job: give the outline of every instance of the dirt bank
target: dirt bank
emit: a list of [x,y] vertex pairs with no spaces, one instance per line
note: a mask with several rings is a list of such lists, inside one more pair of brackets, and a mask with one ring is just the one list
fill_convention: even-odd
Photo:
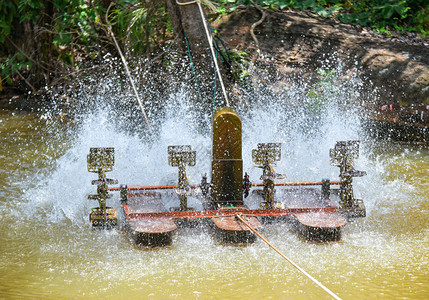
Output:
[[[368,83],[368,88],[376,88],[380,91],[376,104],[429,105],[429,44],[412,33],[403,36],[389,37],[374,33],[370,30],[340,23],[333,19],[326,19],[307,12],[285,11],[267,11],[265,20],[255,28],[255,35],[259,41],[261,54],[271,60],[270,65],[276,65],[280,72],[291,73],[298,72],[305,73],[314,72],[320,67],[327,67],[327,58],[335,58],[330,60],[334,65],[337,57],[342,62],[347,70],[356,69],[364,80]],[[255,43],[250,34],[250,26],[261,18],[261,13],[255,8],[239,8],[232,14],[221,19],[217,25],[219,33],[228,46],[251,53],[255,52]]]

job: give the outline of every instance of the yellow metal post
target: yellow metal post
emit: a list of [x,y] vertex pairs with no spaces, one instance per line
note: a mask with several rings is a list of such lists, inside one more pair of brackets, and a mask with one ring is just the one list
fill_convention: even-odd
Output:
[[228,107],[224,107],[217,110],[214,115],[213,124],[213,139],[212,162],[212,198],[214,203],[224,205],[228,204],[237,205],[243,205],[242,183],[243,177],[242,146],[242,127],[240,118],[234,110]]

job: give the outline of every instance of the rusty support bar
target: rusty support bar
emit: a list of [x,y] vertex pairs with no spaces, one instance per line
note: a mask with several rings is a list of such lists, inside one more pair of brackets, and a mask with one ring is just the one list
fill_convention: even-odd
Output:
[[123,205],[127,218],[135,219],[144,218],[159,218],[188,219],[207,218],[220,217],[233,216],[239,213],[244,215],[259,216],[282,216],[306,213],[317,213],[321,212],[330,213],[338,213],[338,208],[333,206],[332,207],[316,208],[290,208],[282,209],[278,208],[272,209],[254,209],[254,210],[243,208],[225,209],[201,211],[178,211],[162,212],[140,213],[135,213],[131,212],[127,205]]

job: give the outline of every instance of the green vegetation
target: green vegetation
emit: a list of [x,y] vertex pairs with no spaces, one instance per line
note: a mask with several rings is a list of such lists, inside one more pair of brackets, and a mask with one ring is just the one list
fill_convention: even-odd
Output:
[[159,51],[171,37],[170,21],[168,15],[165,1],[150,1],[128,0],[111,1],[65,0],[2,0],[0,4],[0,79],[3,87],[14,84],[16,76],[20,74],[21,79],[26,78],[26,83],[39,88],[47,84],[56,83],[73,79],[88,68],[107,53],[116,53],[109,29],[113,31],[122,48],[125,49],[135,57],[149,56],[153,53]]
[[334,15],[341,21],[345,23],[364,26],[369,26],[382,32],[386,31],[391,28],[397,31],[411,31],[418,32],[424,35],[429,35],[429,3],[425,0],[256,0],[252,1],[248,0],[216,0],[220,5],[218,10],[221,14],[235,9],[240,5],[252,5],[255,3],[262,7],[267,7],[271,9],[282,9],[289,8],[299,10],[310,10],[318,14],[323,17],[328,17]]
[[[16,86],[20,84],[23,90],[30,88],[36,90],[48,84],[56,84],[76,78],[92,65],[97,64],[106,53],[116,53],[110,32],[110,28],[123,48],[127,50],[127,55],[134,57],[148,57],[165,49],[172,39],[172,30],[165,0],[116,0],[1,0],[0,5],[0,90],[6,86]],[[253,0],[203,0],[207,4],[214,4],[217,8],[217,14],[223,14],[234,10],[240,5],[251,6],[255,3],[266,9],[283,9],[310,10],[324,17],[333,16],[346,23],[372,27],[384,33],[391,30],[404,31],[413,31],[425,35],[429,34],[429,6],[427,0]]]

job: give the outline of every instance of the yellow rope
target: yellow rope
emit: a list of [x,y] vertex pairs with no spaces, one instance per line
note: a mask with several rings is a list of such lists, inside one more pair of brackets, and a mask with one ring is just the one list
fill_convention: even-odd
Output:
[[234,215],[242,222],[252,231],[266,243],[274,250],[286,260],[302,273],[310,279],[329,294],[335,299],[340,300],[342,299],[339,297],[322,284],[317,280],[300,267],[287,257],[279,250],[275,247],[267,240],[261,235],[248,223],[242,218],[242,214],[238,213],[238,214]]

